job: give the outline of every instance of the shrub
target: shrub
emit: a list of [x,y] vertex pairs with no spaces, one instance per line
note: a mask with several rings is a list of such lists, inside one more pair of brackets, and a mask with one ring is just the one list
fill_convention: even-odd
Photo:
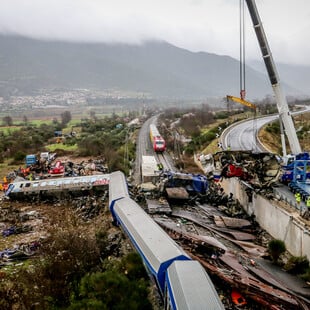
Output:
[[23,162],[25,160],[26,154],[22,151],[17,151],[14,155],[13,162],[14,164],[17,163]]
[[281,255],[282,254],[286,251],[286,247],[284,242],[282,240],[276,239],[272,239],[268,244],[268,251],[274,263],[278,263],[278,261]]
[[152,309],[151,304],[148,299],[148,295],[149,291],[148,286],[148,278],[140,258],[137,253],[131,253],[122,259],[121,262],[110,262],[109,270],[102,272],[98,272],[86,275],[82,280],[79,289],[79,294],[76,295],[69,309],[142,309]]
[[306,256],[302,256],[298,257],[292,256],[285,265],[284,268],[287,271],[293,274],[304,274],[309,268],[309,261]]

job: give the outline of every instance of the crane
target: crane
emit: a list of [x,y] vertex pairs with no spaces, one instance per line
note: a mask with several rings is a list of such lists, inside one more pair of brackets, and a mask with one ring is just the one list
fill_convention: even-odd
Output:
[[245,88],[245,43],[244,22],[244,2],[240,0],[240,98],[234,96],[228,95],[226,97],[227,102],[231,101],[239,103],[254,110],[254,114],[256,111],[256,105],[252,103],[245,100],[246,91]]
[[227,97],[226,95],[227,100],[231,100],[232,101],[237,102],[252,109],[256,110],[256,105],[243,99],[243,98],[234,97],[234,96],[227,95]]
[[[285,95],[284,95],[274,61],[267,40],[262,24],[261,20],[259,16],[255,0],[245,0],[249,11],[256,34],[260,47],[263,58],[268,74],[275,95],[277,106],[279,113],[280,125],[281,123],[287,136],[290,147],[292,153],[296,155],[301,153],[301,147],[297,136],[292,117],[290,113]],[[281,136],[283,151],[283,155],[286,156],[284,133]]]

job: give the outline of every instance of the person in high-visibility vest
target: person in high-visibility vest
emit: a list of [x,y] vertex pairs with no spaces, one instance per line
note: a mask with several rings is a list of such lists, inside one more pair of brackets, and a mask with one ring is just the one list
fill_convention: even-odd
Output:
[[309,211],[310,213],[310,196],[308,196],[306,201],[307,211]]
[[300,205],[301,199],[301,194],[298,192],[296,192],[295,195],[295,199],[297,204],[297,208],[300,209],[300,213],[301,211]]

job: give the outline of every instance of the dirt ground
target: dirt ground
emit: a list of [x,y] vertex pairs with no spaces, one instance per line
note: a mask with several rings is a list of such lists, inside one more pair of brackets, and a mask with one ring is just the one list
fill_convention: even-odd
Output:
[[[3,192],[0,193],[0,229],[2,234],[0,238],[0,252],[5,250],[22,249],[34,243],[41,243],[48,237],[50,232],[54,229],[59,229],[64,230],[73,228],[82,233],[94,235],[96,231],[100,227],[104,227],[111,226],[112,219],[108,207],[108,188],[107,186],[104,198],[86,197],[77,197],[70,201],[70,199],[64,201],[50,200],[40,201],[36,200],[30,201],[26,200],[20,201],[15,201],[5,197]],[[61,156],[56,159],[65,162],[69,161],[79,164],[83,162],[85,163],[96,158],[88,157],[83,157]],[[90,208],[96,212],[87,212]],[[7,230],[12,230],[10,234]]]

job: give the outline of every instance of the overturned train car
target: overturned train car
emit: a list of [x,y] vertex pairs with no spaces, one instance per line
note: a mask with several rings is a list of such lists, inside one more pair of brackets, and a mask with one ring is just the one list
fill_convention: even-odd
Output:
[[[109,204],[112,215],[115,222],[120,225],[131,241],[133,245],[141,257],[149,273],[154,280],[165,303],[165,309],[225,309],[217,294],[213,285],[202,266],[197,262],[192,260],[183,249],[176,244],[135,201],[130,198],[124,174],[119,172],[114,172],[110,175],[109,194]],[[196,274],[195,279],[189,276],[188,273]]]
[[14,200],[24,199],[31,198],[29,199],[38,198],[61,198],[67,196],[78,196],[108,190],[110,174],[101,174],[99,175],[84,176],[76,177],[58,178],[37,180],[31,181],[27,180],[23,180],[10,183],[6,192],[5,193],[6,196]]

